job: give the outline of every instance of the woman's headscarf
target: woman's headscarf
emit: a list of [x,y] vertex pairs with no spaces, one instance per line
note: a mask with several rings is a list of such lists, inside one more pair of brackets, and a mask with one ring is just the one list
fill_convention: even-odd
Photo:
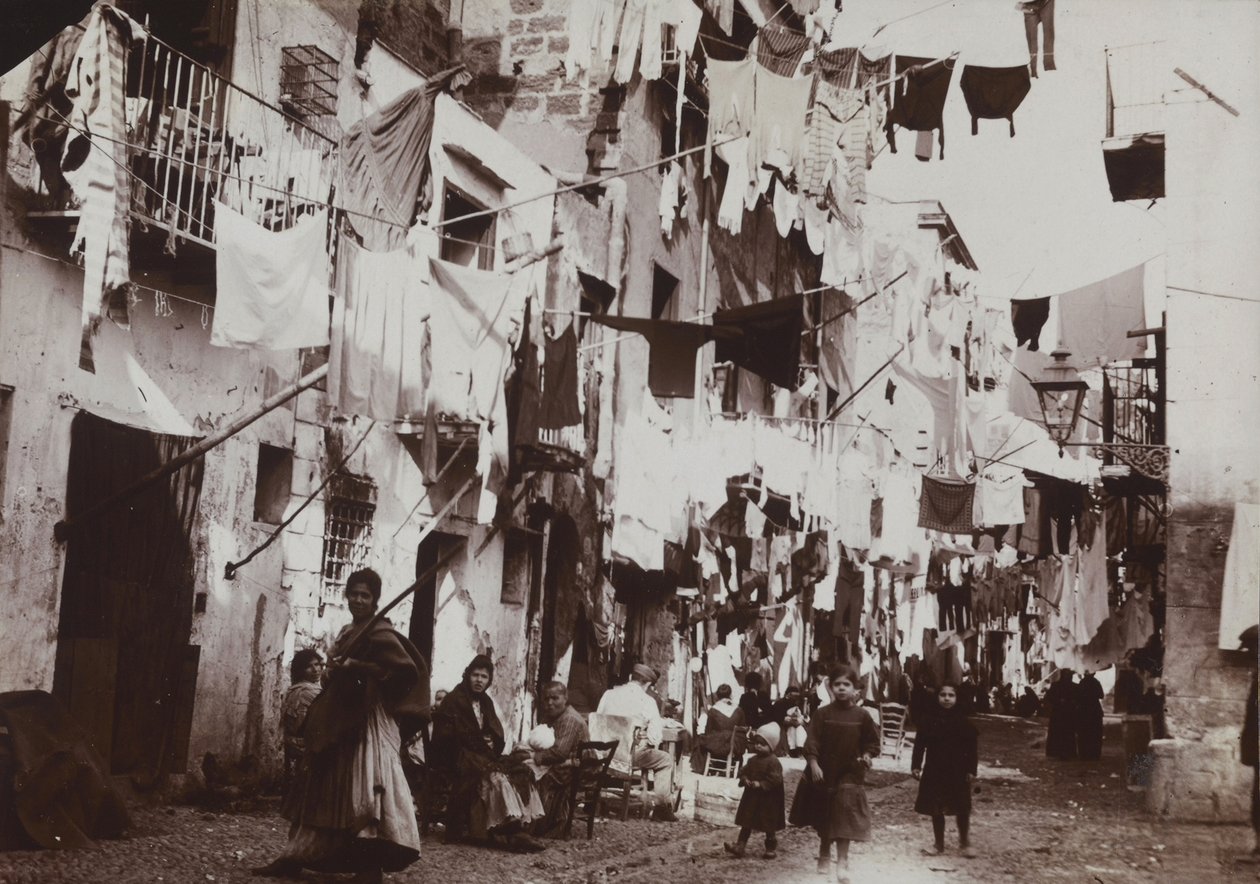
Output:
[[468,685],[469,676],[472,671],[479,669],[485,670],[489,675],[489,680],[487,684],[487,688],[493,683],[494,675],[494,665],[490,657],[484,654],[478,654],[472,660],[465,669],[462,676],[464,685]]

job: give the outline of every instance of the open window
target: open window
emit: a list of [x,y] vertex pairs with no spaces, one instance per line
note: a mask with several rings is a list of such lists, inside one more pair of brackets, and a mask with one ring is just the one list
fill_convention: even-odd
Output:
[[[440,254],[442,260],[484,270],[493,269],[496,238],[496,214],[488,214],[465,220],[456,220],[442,227]],[[459,187],[447,183],[444,190],[442,220],[446,222],[479,212],[487,208]]]

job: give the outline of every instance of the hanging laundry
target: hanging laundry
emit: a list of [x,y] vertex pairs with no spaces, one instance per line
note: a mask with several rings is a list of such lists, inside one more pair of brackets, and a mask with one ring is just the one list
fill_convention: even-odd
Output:
[[1145,328],[1144,265],[1138,265],[1101,281],[1058,295],[1060,339],[1072,356],[1071,361],[1078,369],[1104,365],[1110,362],[1144,357],[1146,350],[1146,338],[1128,338],[1128,332]]
[[803,193],[816,199],[824,195],[830,179],[831,168],[838,148],[847,161],[842,172],[847,176],[850,163],[858,163],[859,157],[856,147],[860,139],[862,180],[865,168],[865,136],[860,123],[854,130],[856,134],[845,140],[849,127],[866,109],[861,94],[856,90],[842,87],[820,77],[815,80],[813,104],[806,119],[800,173],[797,180]]
[[803,16],[811,14],[818,10],[821,0],[788,0],[788,1],[797,14]]
[[575,3],[568,11],[567,23],[568,29],[568,44],[564,62],[566,78],[571,81],[588,72],[591,65],[592,53],[597,35],[596,24],[600,17],[607,14],[613,3]]
[[664,13],[666,23],[675,27],[674,40],[676,49],[685,56],[691,55],[694,51],[703,17],[703,11],[691,0],[670,0]]
[[618,56],[613,78],[618,83],[628,83],[634,77],[636,57],[643,80],[660,79],[662,69],[661,54],[662,25],[672,0],[623,0],[625,8],[617,48]]
[[735,0],[705,0],[705,8],[716,21],[723,32],[729,35],[733,29]]
[[1009,122],[1011,138],[1015,135],[1013,116],[1030,89],[1029,69],[1025,66],[997,68],[966,65],[960,80],[960,87],[972,118],[972,135],[978,134],[978,119],[1005,119]]
[[803,33],[770,23],[759,30],[757,36],[756,61],[766,70],[784,77],[793,77],[799,68],[801,60],[810,44],[808,37]]
[[755,72],[754,85],[754,113],[749,134],[750,170],[757,171],[766,163],[781,168],[799,166],[804,140],[804,125],[811,91],[812,79],[805,77],[790,77],[778,75],[758,65]]
[[[706,62],[706,73],[709,95],[708,144],[719,144],[732,138],[749,134],[754,121],[754,97],[757,68],[755,60],[748,58],[736,61],[726,61],[710,58]],[[710,174],[711,160],[710,152],[706,150],[705,165],[705,175]]]
[[509,339],[522,322],[526,291],[513,276],[482,270],[430,258],[430,275],[433,291],[430,323],[432,376],[428,397],[429,407],[437,413],[464,419],[491,420],[502,405],[503,382],[511,355]]
[[1096,521],[1089,548],[1079,548],[1076,557],[1077,574],[1075,586],[1077,597],[1074,607],[1073,636],[1077,645],[1086,645],[1096,634],[1109,615],[1108,593],[1109,589],[1106,550],[1105,527],[1101,519]]
[[1050,298],[1039,298],[1027,300],[1011,300],[1011,320],[1018,347],[1027,342],[1029,351],[1038,352],[1040,347],[1040,334],[1049,316]]
[[216,346],[275,350],[325,346],[329,343],[328,255],[326,250],[327,210],[301,217],[293,227],[276,233],[261,227],[221,203],[215,203],[217,296],[210,341]]
[[695,323],[599,315],[592,317],[595,322],[619,330],[641,334],[647,339],[650,347],[648,385],[653,395],[662,398],[693,398],[695,387],[695,351],[714,337],[714,326]]
[[430,181],[429,149],[433,128],[434,100],[441,90],[466,83],[472,78],[462,65],[434,74],[423,85],[407,90],[379,110],[353,125],[343,137],[340,148],[341,168],[338,192],[346,220],[361,237],[366,248],[377,251],[390,251],[403,247],[416,214],[417,202]]
[[[895,67],[899,74],[904,73],[893,87],[893,96],[885,125],[890,151],[896,152],[894,128],[898,126],[905,129],[918,131],[921,137],[937,129],[940,158],[944,158],[944,135],[943,110],[953,73],[954,63],[951,59],[934,63],[932,59],[896,56]],[[930,147],[925,157],[916,145],[916,156],[922,160],[930,159]]]
[[1239,633],[1260,621],[1260,532],[1260,505],[1238,501],[1235,505],[1234,517],[1224,569],[1218,639],[1218,648],[1237,651],[1240,647]]
[[545,361],[543,367],[543,396],[539,410],[539,425],[545,429],[560,429],[582,424],[582,418],[579,402],[577,351],[577,338],[572,321],[557,336],[545,338]]
[[922,479],[918,526],[954,534],[969,533],[974,529],[973,510],[975,486],[969,482],[936,478],[924,475]]
[[[856,314],[844,312],[852,309],[854,302],[847,294],[830,292],[825,295],[824,325],[821,330],[821,345],[819,349],[819,371],[826,386],[835,393],[840,401],[847,399],[856,389],[861,380],[856,377],[856,362],[858,346],[857,319]],[[839,314],[839,318],[831,318]]]
[[869,47],[863,47],[858,55],[855,87],[865,90],[870,87],[882,92],[887,91],[892,75],[893,56],[889,50],[885,49],[883,55],[873,57],[867,54],[873,50]]
[[[1154,621],[1150,611],[1149,596],[1139,592],[1133,592],[1126,600],[1118,613],[1119,627],[1123,646],[1126,650],[1144,648],[1154,631]],[[1225,632],[1236,630],[1238,621],[1233,619],[1226,625]],[[1226,649],[1238,649],[1236,636],[1226,645]],[[1255,585],[1260,584],[1260,573],[1257,573],[1258,581]]]
[[370,252],[343,237],[337,254],[335,287],[336,295],[327,394],[342,415],[360,415],[380,421],[423,420],[425,405],[424,353],[428,345],[428,321],[431,307],[427,282],[428,252],[408,248],[382,253]]
[[520,338],[514,356],[514,371],[505,389],[506,411],[509,424],[510,477],[514,483],[527,471],[533,467],[533,449],[540,436],[540,412],[544,403],[542,378],[537,337],[541,332],[541,323],[534,321],[532,299],[526,303]]
[[973,514],[976,525],[982,527],[1020,525],[1025,519],[1023,489],[1029,485],[1021,469],[1002,463],[990,463],[981,472],[976,481],[975,501]]
[[799,381],[801,335],[803,324],[803,294],[789,296],[738,308],[716,311],[713,319],[715,331],[720,334],[721,330],[736,330],[738,334],[718,336],[715,357],[716,362],[730,361],[790,391],[797,388]]
[[1042,42],[1041,50],[1045,70],[1050,71],[1056,70],[1054,54],[1054,22],[1055,0],[1021,0],[1020,5],[1024,15],[1024,24],[1030,60],[1029,69],[1032,78],[1038,77],[1038,29],[1040,25]]
[[683,169],[680,163],[672,162],[662,178],[658,209],[661,221],[661,234],[667,239],[672,238],[674,226],[678,218],[680,209],[684,202],[682,178]]
[[125,86],[124,55],[133,36],[131,19],[107,4],[94,9],[67,73],[63,92],[72,103],[68,116],[70,129],[59,170],[82,206],[70,252],[83,255],[84,270],[79,368],[94,372],[91,342],[104,313],[126,329],[129,325],[130,268],[129,263],[130,202],[131,198],[124,90]]

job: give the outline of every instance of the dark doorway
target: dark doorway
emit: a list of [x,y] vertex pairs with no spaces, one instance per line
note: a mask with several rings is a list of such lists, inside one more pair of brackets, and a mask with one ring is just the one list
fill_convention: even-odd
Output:
[[581,551],[581,541],[575,523],[567,516],[557,516],[550,524],[544,575],[540,640],[540,684],[554,678],[558,661],[568,650],[573,640],[577,614],[581,604],[576,585],[578,559]]
[[[87,732],[114,774],[129,774],[141,782],[155,782],[165,774],[185,772],[200,648],[189,645],[194,604],[194,552],[191,540],[202,481],[202,462],[198,460],[114,508],[73,527],[67,543],[53,691]],[[195,439],[157,435],[80,412],[72,423],[66,506],[68,518],[113,495],[190,446]]]
[[[440,568],[438,573],[434,573],[422,581],[413,596],[413,607],[410,620],[408,636],[430,665],[431,671],[438,589],[441,573]],[[431,569],[441,556],[455,545],[465,543],[461,536],[434,531],[422,540],[417,550],[416,571],[417,579]]]

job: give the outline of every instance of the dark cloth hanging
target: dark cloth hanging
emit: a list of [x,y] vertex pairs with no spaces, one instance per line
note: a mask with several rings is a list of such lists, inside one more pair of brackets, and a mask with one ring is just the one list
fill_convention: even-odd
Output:
[[851,645],[857,645],[865,599],[864,574],[857,566],[847,559],[841,559],[837,572],[835,587],[835,605],[833,617],[833,633],[835,637],[846,638]]
[[978,731],[958,705],[947,710],[938,706],[934,714],[917,727],[912,757],[912,770],[922,771],[914,809],[917,813],[932,816],[951,816],[966,815],[971,812],[971,789],[966,777],[978,772]]
[[1030,79],[1029,68],[1024,65],[1000,68],[966,65],[960,79],[960,87],[972,118],[972,135],[978,134],[978,119],[1006,119],[1009,123],[1011,137],[1015,135],[1013,116],[1030,89]]
[[558,429],[577,425],[582,422],[578,398],[577,339],[572,322],[555,339],[547,337],[545,341],[545,361],[543,367],[543,397],[539,411],[539,426],[549,429]]
[[[889,80],[892,74],[893,55],[891,53],[879,59],[869,60],[859,52],[857,58],[857,87],[863,89],[870,85]],[[887,92],[888,87],[886,85],[876,87],[877,92]]]
[[975,485],[964,481],[940,479],[924,475],[922,479],[922,489],[918,522],[919,527],[957,534],[962,533],[970,534],[974,528],[973,508]]
[[1080,682],[1075,685],[1077,709],[1077,743],[1078,757],[1083,760],[1097,760],[1101,758],[1103,739],[1103,709],[1102,704],[1105,694],[1100,682],[1091,673],[1083,676]]
[[809,533],[802,548],[791,553],[791,571],[793,587],[799,591],[807,586],[812,586],[824,577],[829,569],[830,557],[827,545],[828,537],[826,530]]
[[1078,528],[1078,538],[1082,539],[1093,536],[1092,530],[1088,532],[1082,529],[1082,521],[1085,516],[1085,491],[1081,485],[1069,481],[1051,480],[1044,488],[1042,498],[1050,524],[1053,528],[1053,540],[1056,552],[1066,555],[1071,553],[1071,533],[1074,526]]
[[1011,300],[1011,312],[1012,324],[1018,346],[1028,342],[1028,351],[1038,352],[1040,348],[1039,341],[1041,331],[1048,319],[1050,304],[1049,297],[1027,300]]
[[433,127],[433,112],[436,95],[453,83],[466,82],[471,77],[462,65],[435,74],[423,85],[407,90],[382,108],[351,127],[342,139],[340,151],[341,163],[339,193],[346,220],[361,237],[366,248],[377,251],[391,251],[403,247],[416,213],[417,201],[430,182],[429,150]]
[[759,65],[772,73],[786,77],[793,77],[810,42],[804,33],[781,27],[770,25],[758,30],[758,44],[756,58]]
[[944,138],[943,110],[954,68],[953,60],[948,60],[926,67],[932,59],[897,55],[895,67],[898,72],[907,71],[894,85],[894,102],[888,113],[885,126],[891,151],[896,154],[895,127],[924,132],[938,130],[939,157],[943,160]]
[[[716,362],[731,361],[781,387],[794,390],[799,384],[801,337],[803,326],[803,295],[798,294],[737,308],[717,311],[714,316],[714,328],[719,334],[715,355]],[[732,329],[739,333],[731,336]]]
[[819,77],[840,88],[850,88],[851,83],[855,81],[858,53],[858,49],[853,47],[846,47],[828,51],[821,51],[817,54],[813,63],[815,72]]
[[695,351],[714,337],[715,327],[696,323],[600,315],[592,317],[595,322],[619,330],[641,334],[648,340],[650,350],[648,384],[654,396],[665,398],[693,398],[695,385]]
[[514,355],[515,370],[505,389],[505,397],[511,446],[512,474],[519,475],[524,457],[517,453],[519,448],[525,448],[537,442],[542,411],[544,407],[541,386],[541,370],[538,362],[536,346],[530,341],[532,301],[527,301],[519,344]]
[[1050,532],[1049,515],[1042,491],[1036,488],[1025,487],[1023,493],[1024,497],[1025,523],[1019,528],[1018,552],[1034,557],[1041,557],[1050,553]]
[[1056,70],[1054,51],[1055,34],[1054,29],[1054,16],[1055,0],[1021,0],[1026,36],[1030,59],[1030,71],[1033,78],[1037,77],[1038,49],[1038,27],[1041,27],[1043,42],[1041,49],[1045,70],[1050,71]]

